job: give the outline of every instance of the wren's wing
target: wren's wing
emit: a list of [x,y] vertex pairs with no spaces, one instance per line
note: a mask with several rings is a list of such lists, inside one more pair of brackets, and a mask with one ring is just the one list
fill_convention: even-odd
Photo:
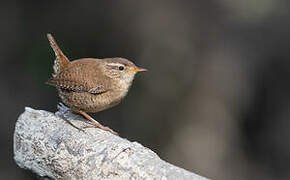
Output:
[[99,60],[91,59],[79,59],[81,60],[76,60],[71,63],[68,67],[61,72],[55,77],[47,81],[47,84],[63,89],[78,92],[88,92],[94,94],[100,94],[105,92],[109,90],[109,87],[108,87],[104,85],[104,81],[108,81],[108,78],[101,74],[99,70],[99,66],[97,62]]

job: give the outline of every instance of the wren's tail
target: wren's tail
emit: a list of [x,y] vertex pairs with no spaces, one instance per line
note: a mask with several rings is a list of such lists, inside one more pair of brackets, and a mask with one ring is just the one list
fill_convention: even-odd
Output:
[[55,53],[56,58],[54,63],[53,70],[54,68],[54,72],[53,77],[54,77],[62,71],[70,62],[67,57],[66,57],[58,46],[56,42],[51,34],[47,34],[47,37],[50,43],[50,47],[51,46]]

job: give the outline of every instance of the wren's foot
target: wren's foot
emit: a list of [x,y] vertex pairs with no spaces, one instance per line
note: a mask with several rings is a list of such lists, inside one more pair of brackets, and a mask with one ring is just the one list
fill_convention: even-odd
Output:
[[119,135],[119,134],[108,127],[106,126],[102,126],[100,123],[101,127],[99,125],[93,124],[95,125],[90,125],[83,127],[84,129],[89,128],[99,128],[105,131],[107,131],[115,135]]
[[80,114],[93,123],[93,125],[91,126],[87,126],[83,128],[97,128],[101,129],[105,131],[107,131],[113,134],[117,135],[119,134],[108,127],[104,126],[94,119],[89,115],[86,112],[80,110],[76,111],[76,112]]

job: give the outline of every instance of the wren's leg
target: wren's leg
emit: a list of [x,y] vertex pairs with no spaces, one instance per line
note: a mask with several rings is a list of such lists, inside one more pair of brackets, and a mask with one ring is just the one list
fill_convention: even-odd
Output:
[[75,128],[81,131],[86,132],[84,130],[78,127],[71,122],[63,115],[61,115],[61,118],[67,122],[69,124]]
[[81,110],[77,110],[79,111],[75,111],[85,117],[87,119],[91,121],[94,125],[94,127],[99,128],[105,131],[111,132],[113,134],[117,135],[119,134],[108,127],[102,125],[98,122],[85,112]]

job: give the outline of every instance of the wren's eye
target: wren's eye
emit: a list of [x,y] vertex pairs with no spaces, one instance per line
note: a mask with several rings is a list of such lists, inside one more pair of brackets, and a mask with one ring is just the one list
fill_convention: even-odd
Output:
[[119,70],[121,71],[124,70],[124,66],[119,66]]

